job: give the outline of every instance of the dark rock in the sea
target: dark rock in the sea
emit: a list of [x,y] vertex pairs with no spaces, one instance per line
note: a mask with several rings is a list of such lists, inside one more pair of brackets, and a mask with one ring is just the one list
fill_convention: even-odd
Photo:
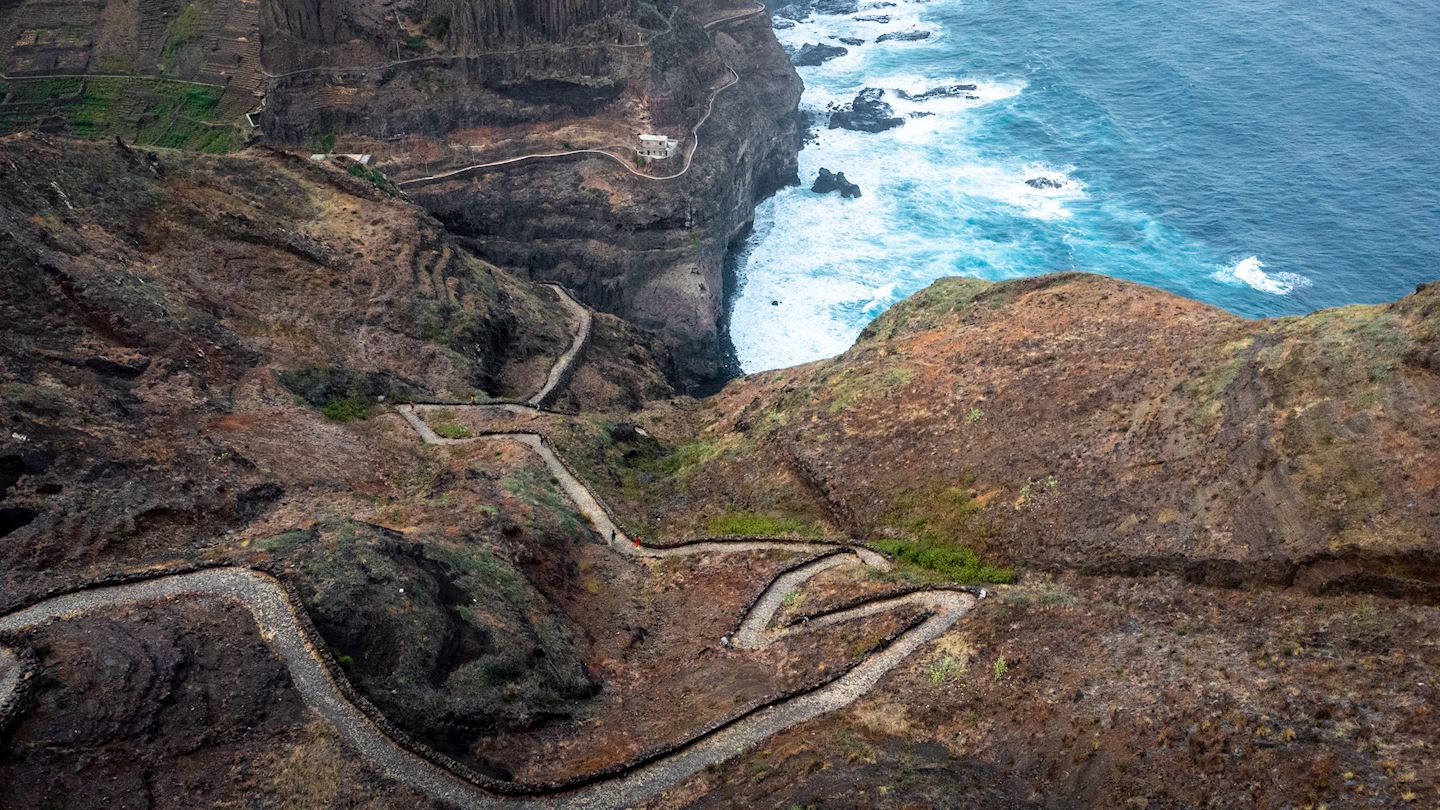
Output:
[[864,8],[867,10],[877,9],[882,8],[894,8],[897,4],[893,2],[878,2],[869,4]]
[[772,25],[773,29],[782,30],[793,28],[796,24],[795,22],[789,19],[781,18],[773,19]]
[[770,302],[772,306],[779,306],[780,302],[777,300],[773,300]]
[[838,41],[846,45],[853,46],[858,46],[865,43],[864,39],[853,37],[839,37]]
[[811,43],[803,45],[800,50],[792,56],[792,63],[797,66],[817,66],[828,60],[847,54],[849,50],[845,47]]
[[898,32],[892,32],[880,35],[877,39],[877,42],[895,41],[917,41],[927,39],[931,36],[931,32],[915,30],[914,31]]
[[918,111],[910,114],[909,117],[913,119],[918,118],[931,117],[935,115],[935,113],[927,111]]
[[889,23],[891,18],[887,15],[869,15],[865,16],[858,16],[854,18],[856,21],[867,22],[874,22],[884,24]]
[[843,198],[857,198],[861,196],[860,187],[846,178],[843,172],[833,173],[822,167],[811,189],[815,193],[827,193],[838,190]]
[[839,128],[875,133],[903,125],[904,119],[894,116],[892,107],[882,100],[884,90],[876,88],[864,88],[847,108],[838,109],[831,113],[828,125],[830,129]]
[[1038,189],[1059,189],[1064,187],[1063,181],[1042,176],[1025,180],[1026,185]]
[[896,94],[903,99],[915,101],[924,101],[943,97],[962,96],[973,99],[977,97],[971,94],[978,88],[976,84],[956,84],[933,88],[914,95],[903,90],[897,90]]
[[814,13],[821,14],[834,15],[855,13],[858,9],[858,0],[816,0],[813,6]]
[[808,2],[796,2],[772,10],[772,17],[778,20],[788,20],[792,23],[804,21],[809,18],[812,8],[812,4]]

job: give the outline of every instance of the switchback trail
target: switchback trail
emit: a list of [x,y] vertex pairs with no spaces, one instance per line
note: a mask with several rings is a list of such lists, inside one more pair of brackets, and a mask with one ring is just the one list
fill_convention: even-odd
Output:
[[[429,408],[466,408],[481,416],[541,412],[538,406],[507,403],[486,405],[401,405],[397,410],[425,443],[441,445],[511,441],[527,446],[540,457],[568,497],[616,551],[644,558],[782,550],[811,555],[769,581],[723,642],[740,649],[758,649],[816,629],[898,609],[920,609],[920,615],[838,675],[786,694],[621,765],[547,784],[502,782],[482,776],[417,742],[389,724],[351,685],[315,633],[294,592],[272,574],[237,565],[165,574],[121,584],[103,584],[47,598],[0,617],[0,712],[19,703],[30,683],[17,652],[6,647],[29,632],[112,608],[185,599],[218,599],[243,605],[251,614],[261,634],[287,668],[302,699],[379,771],[433,799],[466,808],[524,807],[613,808],[641,802],[796,725],[853,703],[919,648],[946,632],[986,594],[959,588],[930,588],[878,596],[810,616],[789,626],[771,627],[786,595],[822,571],[851,564],[889,569],[888,559],[871,548],[846,541],[716,538],[657,545],[628,536],[608,509],[537,432],[491,433],[467,439],[440,438],[421,418]],[[531,401],[544,401],[571,370],[589,332],[589,313],[561,288],[551,286],[576,316],[570,348],[556,360],[545,386]]]

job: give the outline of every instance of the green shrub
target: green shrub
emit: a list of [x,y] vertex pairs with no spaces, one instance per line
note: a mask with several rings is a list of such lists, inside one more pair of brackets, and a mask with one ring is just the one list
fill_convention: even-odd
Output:
[[433,39],[438,40],[444,40],[448,34],[450,27],[450,18],[446,15],[437,15],[428,21],[425,30],[426,34]]
[[939,685],[957,680],[963,673],[964,669],[963,665],[952,657],[948,655],[929,666],[929,679],[932,684]]
[[941,575],[957,582],[982,582],[1006,584],[1014,581],[1014,572],[1008,569],[983,563],[975,552],[967,547],[935,539],[911,540],[886,539],[874,542],[875,547],[902,561]]
[[399,196],[399,188],[380,171],[358,163],[352,163],[348,170],[349,174],[369,182],[375,187],[389,196]]
[[333,421],[342,423],[367,419],[373,406],[367,397],[356,395],[345,397],[333,397],[320,408],[321,413],[329,419]]

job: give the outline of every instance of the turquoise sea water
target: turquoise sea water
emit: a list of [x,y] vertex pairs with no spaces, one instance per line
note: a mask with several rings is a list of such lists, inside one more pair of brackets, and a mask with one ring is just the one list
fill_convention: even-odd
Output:
[[[755,232],[737,255],[738,292],[732,304],[731,333],[742,368],[751,373],[839,353],[883,309],[945,274],[1001,279],[1076,268],[1148,283],[1249,316],[1297,314],[1332,305],[1390,300],[1440,276],[1440,7],[1432,0],[1311,0],[1183,2],[933,0],[878,8],[864,0],[857,15],[818,15],[776,34],[789,47],[856,36],[867,42],[820,66],[798,68],[807,87],[801,106],[816,113],[818,139],[800,153],[801,187],[783,190],[758,209]],[[879,134],[824,129],[826,105],[848,102],[864,87],[882,88],[905,125]],[[814,194],[807,189],[821,167],[843,172],[864,190],[859,200]],[[895,95],[958,83],[976,83],[975,95],[906,103]],[[875,43],[879,33],[912,30],[933,32],[927,41]],[[1060,189],[1034,189],[1023,181],[1042,176],[1061,181]],[[889,23],[856,21],[854,16],[889,14]]]

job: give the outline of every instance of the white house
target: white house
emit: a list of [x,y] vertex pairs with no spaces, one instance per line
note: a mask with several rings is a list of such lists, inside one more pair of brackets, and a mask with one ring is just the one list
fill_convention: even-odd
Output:
[[656,134],[639,134],[640,144],[636,151],[639,156],[649,159],[667,159],[673,155],[679,143],[676,139]]

